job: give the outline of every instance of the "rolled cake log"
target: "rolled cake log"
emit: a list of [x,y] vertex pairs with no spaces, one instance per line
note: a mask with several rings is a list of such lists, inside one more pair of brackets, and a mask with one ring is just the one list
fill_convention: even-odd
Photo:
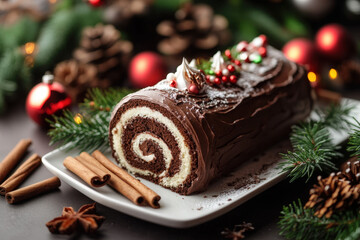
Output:
[[[204,190],[212,180],[229,171],[243,162],[250,159],[281,139],[288,135],[291,126],[308,116],[312,107],[311,90],[304,68],[284,58],[280,51],[268,46],[267,51],[267,57],[263,58],[261,63],[249,63],[243,62],[238,74],[236,84],[226,84],[218,85],[210,83],[201,85],[197,81],[205,75],[185,62],[177,68],[177,72],[153,87],[146,88],[127,96],[117,105],[112,114],[109,129],[109,138],[114,157],[118,162],[120,166],[135,174],[174,191],[185,195]],[[212,68],[216,70],[216,63],[224,64],[223,57],[214,55]],[[200,92],[190,90],[194,84]],[[185,84],[187,89],[180,88]]]

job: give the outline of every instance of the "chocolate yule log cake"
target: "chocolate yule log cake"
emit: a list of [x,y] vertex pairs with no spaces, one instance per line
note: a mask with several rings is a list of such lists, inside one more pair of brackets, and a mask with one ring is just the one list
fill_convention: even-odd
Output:
[[226,50],[224,54],[218,52],[208,61],[200,60],[189,63],[184,59],[175,73],[169,73],[167,78],[152,87],[146,88],[125,97],[113,110],[109,128],[109,138],[114,157],[122,167],[135,174],[184,195],[204,190],[212,180],[233,169],[241,163],[246,161],[288,135],[291,126],[308,116],[312,108],[311,90],[304,68],[286,59],[281,52],[267,45],[265,36],[261,35],[249,43],[241,42],[230,50]]

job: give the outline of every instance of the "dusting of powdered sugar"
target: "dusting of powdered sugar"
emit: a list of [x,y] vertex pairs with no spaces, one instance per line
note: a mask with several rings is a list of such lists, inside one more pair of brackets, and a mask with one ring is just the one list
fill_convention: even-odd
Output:
[[264,184],[270,184],[267,182],[276,175],[279,175],[279,170],[275,167],[281,160],[279,153],[288,151],[291,147],[289,140],[284,140],[268,150],[251,160],[244,163],[227,176],[222,177],[219,181],[213,183],[208,190],[201,194],[202,200],[201,201],[194,201],[194,210],[200,211],[205,211],[209,209],[215,209],[220,206],[229,205],[232,201],[236,201],[240,198]]

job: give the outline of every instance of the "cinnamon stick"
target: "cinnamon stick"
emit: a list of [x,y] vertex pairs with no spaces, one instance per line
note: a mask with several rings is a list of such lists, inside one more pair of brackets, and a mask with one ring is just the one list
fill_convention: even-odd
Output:
[[30,139],[23,139],[18,142],[18,143],[8,154],[0,163],[0,183],[5,179],[8,174],[12,171],[31,144],[32,143]]
[[95,150],[92,154],[93,157],[109,170],[121,179],[130,185],[140,193],[145,199],[149,204],[150,206],[154,208],[160,208],[159,201],[161,198],[158,194],[143,184],[138,180],[132,176],[126,171],[115,164],[110,160],[103,154],[98,150]]
[[112,176],[111,177],[108,183],[108,185],[123,195],[135,204],[138,205],[144,205],[145,201],[143,196],[131,186],[109,170],[98,161],[89,154],[85,152],[82,152],[79,157],[76,158],[83,163],[85,163],[91,168],[96,168],[108,173]]
[[41,158],[38,154],[34,154],[31,156],[23,163],[20,166],[11,176],[0,185],[0,194],[3,195],[13,190],[23,182],[36,168],[40,166],[41,162]]
[[110,178],[109,176],[105,176],[105,175],[101,176],[97,174],[91,170],[85,165],[76,159],[70,156],[67,156],[62,164],[69,170],[85,181],[85,182],[91,186],[96,187],[100,187],[105,185]]
[[53,177],[43,181],[24,187],[7,193],[5,197],[8,203],[10,204],[14,204],[37,196],[44,193],[49,192],[60,187],[61,183],[58,177]]

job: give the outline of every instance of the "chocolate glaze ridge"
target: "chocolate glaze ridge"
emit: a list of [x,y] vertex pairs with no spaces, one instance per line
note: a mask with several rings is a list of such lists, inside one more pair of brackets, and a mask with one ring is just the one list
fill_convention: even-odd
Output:
[[115,125],[120,114],[119,108],[136,100],[141,100],[150,104],[155,104],[168,111],[168,115],[177,118],[189,136],[196,152],[197,166],[190,184],[179,193],[188,194],[204,190],[210,181],[232,169],[267,148],[280,139],[288,135],[291,126],[308,116],[312,107],[312,102],[309,83],[306,78],[306,73],[304,69],[296,64],[285,59],[279,51],[269,47],[268,52],[268,57],[264,59],[263,65],[258,66],[250,64],[244,66],[239,80],[239,86],[228,86],[214,87],[206,85],[203,92],[198,95],[193,95],[188,92],[169,87],[167,82],[163,81],[153,87],[141,90],[124,98],[117,106],[113,112],[110,124],[110,142],[112,148],[111,130]]

